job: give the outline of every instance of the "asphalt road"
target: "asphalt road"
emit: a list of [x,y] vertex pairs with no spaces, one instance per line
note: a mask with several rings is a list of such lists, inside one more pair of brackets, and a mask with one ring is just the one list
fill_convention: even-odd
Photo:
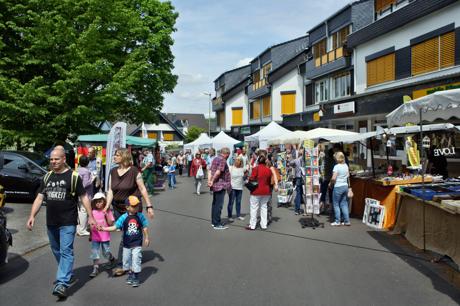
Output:
[[[327,222],[324,228],[313,229],[300,227],[298,216],[294,216],[293,210],[285,208],[274,208],[275,221],[267,231],[246,231],[244,227],[248,221],[236,221],[225,231],[212,230],[210,222],[210,209],[211,197],[208,192],[198,196],[193,193],[192,180],[188,178],[178,178],[178,189],[172,191],[168,190],[155,195],[156,216],[150,227],[151,246],[144,250],[144,259],[140,288],[131,288],[125,284],[125,278],[112,278],[108,272],[103,272],[94,279],[87,277],[91,270],[91,262],[89,258],[89,241],[85,238],[77,238],[75,244],[76,256],[75,271],[78,281],[69,289],[70,297],[61,304],[69,305],[296,305],[459,305],[460,292],[432,271],[429,262],[395,243],[397,238],[367,228],[358,220],[352,219],[352,227],[332,228]],[[0,271],[0,296],[2,305],[47,305],[57,302],[51,293],[56,267],[56,263],[48,247],[44,247],[25,256],[16,258]],[[243,213],[248,213],[248,194],[244,190]],[[120,234],[115,232],[112,245],[117,246]],[[225,207],[222,215],[227,216]]]

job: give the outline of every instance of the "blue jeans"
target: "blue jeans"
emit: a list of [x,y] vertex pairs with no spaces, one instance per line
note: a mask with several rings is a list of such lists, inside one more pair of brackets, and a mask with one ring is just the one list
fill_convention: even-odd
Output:
[[134,247],[132,248],[123,248],[123,270],[126,271],[130,271],[130,270],[135,273],[140,273],[141,271],[142,257],[142,247]]
[[300,207],[302,202],[303,194],[303,183],[302,178],[295,178],[296,193],[295,202],[295,212],[300,212]]
[[69,282],[73,273],[74,256],[73,245],[76,232],[76,225],[70,225],[68,226],[47,226],[47,230],[51,249],[56,260],[58,264],[58,267],[56,275],[56,285],[63,285],[68,288]]
[[100,250],[102,250],[102,254],[104,258],[109,259],[113,258],[113,255],[111,254],[110,245],[110,241],[103,242],[93,241],[91,243],[91,254],[90,258],[96,261],[100,259]]
[[168,184],[170,188],[174,188],[176,183],[175,174],[168,174]]
[[232,192],[230,193],[229,200],[227,208],[228,216],[228,218],[232,218],[233,205],[236,200],[236,217],[240,217],[241,210],[241,206],[242,190],[232,189]]
[[338,187],[334,187],[333,192],[333,204],[335,215],[335,222],[341,222],[341,214],[343,218],[343,222],[348,223],[349,223],[348,199],[348,186],[340,186]]
[[216,226],[221,225],[221,213],[225,197],[226,190],[224,189],[222,190],[213,192],[212,211],[212,225]]

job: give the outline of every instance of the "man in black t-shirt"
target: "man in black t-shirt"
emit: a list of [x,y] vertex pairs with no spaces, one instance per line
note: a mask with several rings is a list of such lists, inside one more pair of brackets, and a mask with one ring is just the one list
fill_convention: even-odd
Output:
[[[34,225],[35,217],[45,199],[47,203],[47,229],[52,251],[58,263],[55,286],[53,290],[53,295],[63,298],[67,297],[67,288],[71,282],[74,258],[73,249],[73,244],[75,236],[78,216],[77,208],[78,196],[83,204],[88,214],[88,223],[93,227],[95,224],[92,214],[90,201],[87,196],[83,187],[81,178],[77,175],[72,181],[73,171],[66,166],[66,162],[65,153],[61,150],[57,149],[52,151],[50,158],[50,164],[52,171],[51,175],[46,175],[42,180],[37,196],[32,206],[30,216],[27,223],[27,228],[31,231]],[[72,189],[72,182],[76,183]]]

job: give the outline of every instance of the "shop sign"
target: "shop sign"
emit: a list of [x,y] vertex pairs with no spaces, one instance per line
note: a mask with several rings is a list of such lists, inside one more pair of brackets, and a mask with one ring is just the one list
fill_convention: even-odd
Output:
[[431,94],[435,92],[447,90],[456,89],[460,88],[460,82],[456,83],[453,83],[435,87],[422,89],[420,90],[413,91],[412,96],[413,99],[415,99]]
[[455,151],[455,147],[450,147],[452,148],[448,148],[434,149],[433,155],[437,157],[438,156],[451,156],[456,154]]
[[241,127],[240,129],[240,133],[244,135],[250,134],[251,133],[250,128],[249,126],[245,127]]
[[350,113],[354,114],[355,112],[355,102],[353,101],[349,102],[334,105],[334,114],[341,114]]
[[313,112],[313,121],[315,122],[319,122],[321,118],[319,112],[315,112],[314,114]]

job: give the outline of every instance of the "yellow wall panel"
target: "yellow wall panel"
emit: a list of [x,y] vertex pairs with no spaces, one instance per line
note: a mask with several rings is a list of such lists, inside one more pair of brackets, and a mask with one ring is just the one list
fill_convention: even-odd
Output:
[[236,109],[232,109],[232,125],[242,125],[243,123],[243,109],[241,108],[234,108]]

